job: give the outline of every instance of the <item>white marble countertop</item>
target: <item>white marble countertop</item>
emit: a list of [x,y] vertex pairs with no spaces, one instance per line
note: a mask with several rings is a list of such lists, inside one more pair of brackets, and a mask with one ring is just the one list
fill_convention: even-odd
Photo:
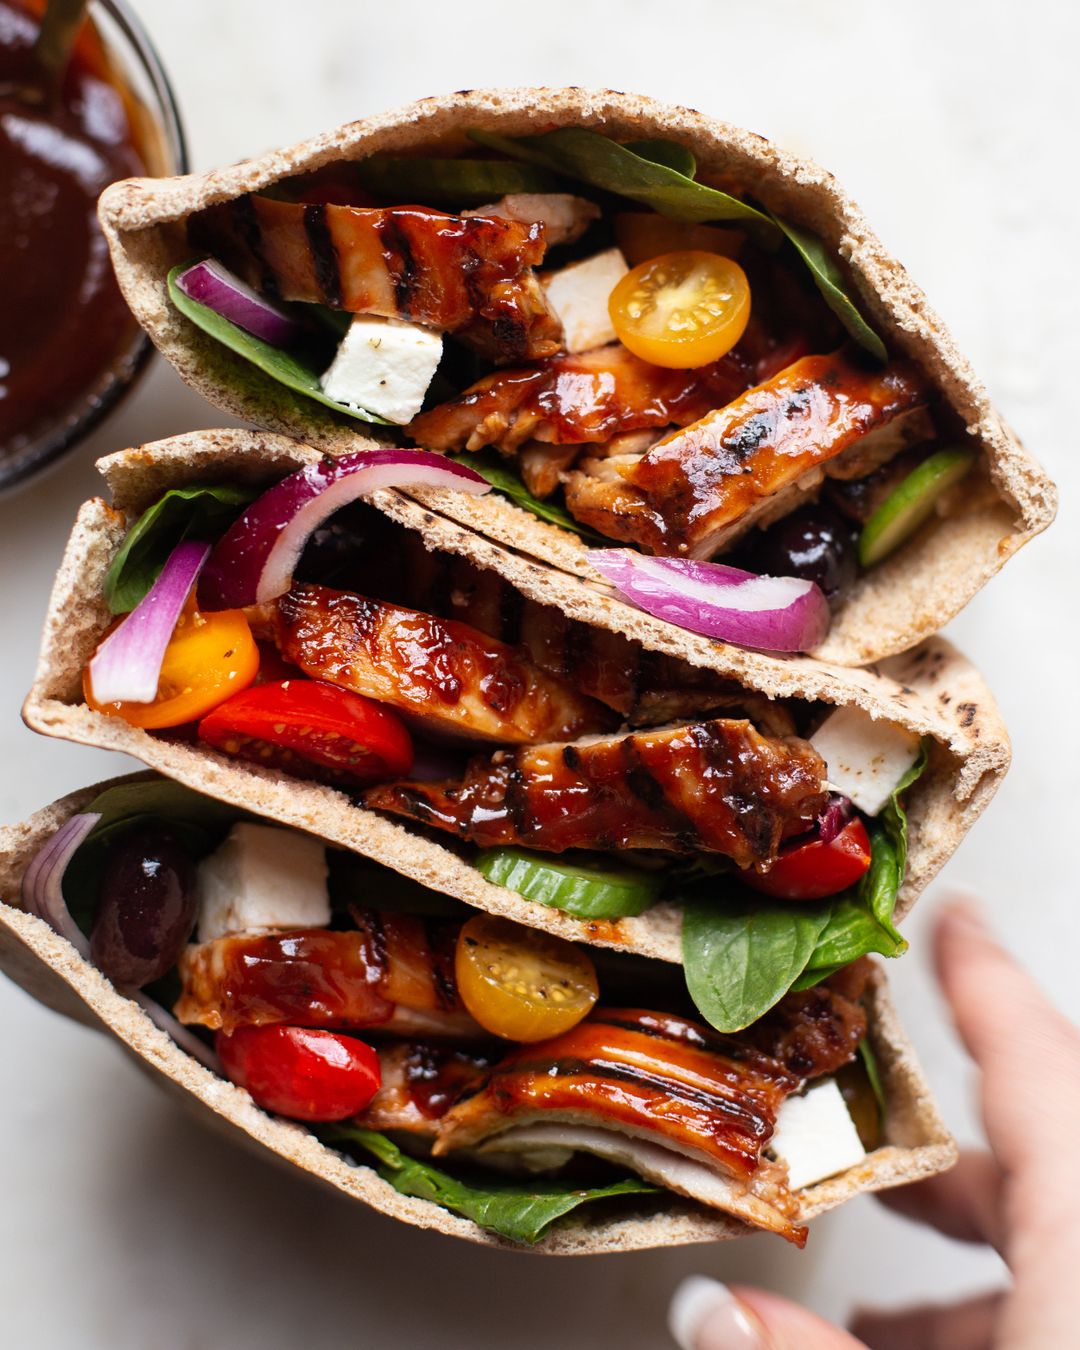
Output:
[[[185,114],[196,167],[209,167],[429,93],[494,84],[571,84],[645,91],[754,128],[836,172],[951,326],[1002,409],[1064,488],[1058,525],[1011,564],[949,630],[984,669],[1015,739],[1013,773],[942,879],[980,891],[1001,933],[1074,1017],[1080,1014],[1072,939],[1078,930],[1074,857],[1080,736],[1070,700],[1079,670],[1076,415],[1078,201],[1075,173],[1077,9],[1057,0],[967,5],[917,0],[896,7],[845,0],[765,0],[739,7],[694,0],[670,8],[651,0],[558,0],[527,8],[481,0],[462,7],[405,0],[389,7],[316,0],[305,3],[142,0],[137,6],[167,62]],[[997,1260],[919,1231],[863,1199],[818,1222],[802,1255],[767,1237],[736,1244],[566,1263],[495,1254],[403,1227],[308,1186],[205,1133],[161,1098],[105,1040],[59,1019],[1,980],[0,1300],[5,1343],[41,1349],[295,1350],[295,1346],[462,1347],[644,1350],[667,1345],[663,1309],[678,1277],[699,1270],[776,1286],[835,1317],[857,1304],[947,1297],[1001,1278]],[[96,490],[92,459],[107,451],[221,420],[158,362],[134,396],[59,472],[0,505],[4,656],[0,671],[0,819],[15,821],[69,789],[126,770],[119,758],[33,737],[18,722],[51,579],[77,503]],[[948,1119],[963,1139],[976,1137],[969,1075],[926,972],[925,929],[936,886],[908,925],[914,952],[893,969],[900,1006]]]

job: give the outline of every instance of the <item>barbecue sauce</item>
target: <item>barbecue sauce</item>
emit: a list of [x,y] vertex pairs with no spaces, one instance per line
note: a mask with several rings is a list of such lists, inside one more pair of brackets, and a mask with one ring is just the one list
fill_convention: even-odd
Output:
[[119,292],[96,216],[97,195],[112,181],[147,171],[136,145],[125,94],[111,81],[106,54],[92,27],[84,25],[55,103],[35,107],[10,89],[39,82],[32,49],[38,26],[29,6],[0,0],[0,471],[43,435],[77,416],[85,403],[108,384],[108,375],[131,342],[137,327]]

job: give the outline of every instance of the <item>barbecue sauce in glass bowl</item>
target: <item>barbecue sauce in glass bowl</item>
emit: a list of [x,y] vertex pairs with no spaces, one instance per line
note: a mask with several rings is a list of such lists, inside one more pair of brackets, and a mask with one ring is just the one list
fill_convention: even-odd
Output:
[[17,90],[40,83],[33,52],[41,5],[28,0],[0,0],[0,489],[55,456],[90,428],[128,385],[146,354],[146,343],[120,294],[95,212],[99,192],[118,179],[154,171],[154,153],[143,149],[147,110],[123,82],[118,62],[93,22],[84,22],[57,97],[35,104]]

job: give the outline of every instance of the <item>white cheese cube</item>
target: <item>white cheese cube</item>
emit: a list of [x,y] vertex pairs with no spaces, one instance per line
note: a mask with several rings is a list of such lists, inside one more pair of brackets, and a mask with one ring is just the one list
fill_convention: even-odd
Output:
[[548,301],[564,325],[566,350],[571,353],[582,352],[614,341],[617,337],[608,312],[608,301],[614,287],[629,270],[620,249],[613,248],[576,263],[571,264],[543,278]]
[[235,825],[219,848],[200,863],[197,876],[198,917],[198,940],[203,943],[228,934],[253,930],[323,927],[330,922],[331,913],[327,885],[327,866],[324,846],[318,840],[292,830],[243,822]]
[[351,407],[376,414],[396,424],[406,424],[418,413],[442,355],[442,336],[434,331],[399,320],[369,316],[355,316],[339,346],[333,362],[321,378],[321,387],[327,397]]
[[915,763],[920,753],[920,738],[902,727],[887,721],[872,719],[869,714],[856,707],[845,707],[833,712],[810,738],[810,742],[826,763],[828,781],[840,792],[849,797],[858,809],[873,817],[880,812],[903,777]]
[[790,1189],[796,1191],[837,1174],[862,1161],[866,1154],[835,1079],[828,1079],[808,1089],[805,1095],[787,1098],[779,1111],[770,1149],[777,1157],[787,1163]]

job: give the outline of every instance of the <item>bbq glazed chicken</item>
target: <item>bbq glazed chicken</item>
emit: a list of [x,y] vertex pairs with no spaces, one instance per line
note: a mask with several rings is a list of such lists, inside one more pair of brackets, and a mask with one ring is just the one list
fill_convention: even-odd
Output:
[[[684,147],[671,144],[663,163],[681,163],[680,181],[637,147],[620,147],[618,172],[611,168],[611,144],[599,133],[580,129],[520,140],[478,137],[486,149],[457,157],[391,157],[339,164],[197,212],[187,222],[188,238],[208,259],[176,271],[173,295],[197,323],[201,304],[257,334],[292,324],[286,350],[316,351],[322,398],[348,415],[397,425],[405,442],[477,464],[516,504],[585,537],[665,558],[729,561],[749,573],[807,580],[836,608],[860,573],[891,553],[935,514],[963,509],[954,487],[975,462],[958,426],[918,367],[886,347],[864,315],[841,261],[807,231],[766,212],[739,186],[702,179]],[[328,350],[311,337],[334,311],[354,318]],[[263,320],[231,296],[225,267],[268,308]],[[794,636],[792,650],[812,649],[820,628],[808,627]],[[218,268],[209,286],[199,268]]]

